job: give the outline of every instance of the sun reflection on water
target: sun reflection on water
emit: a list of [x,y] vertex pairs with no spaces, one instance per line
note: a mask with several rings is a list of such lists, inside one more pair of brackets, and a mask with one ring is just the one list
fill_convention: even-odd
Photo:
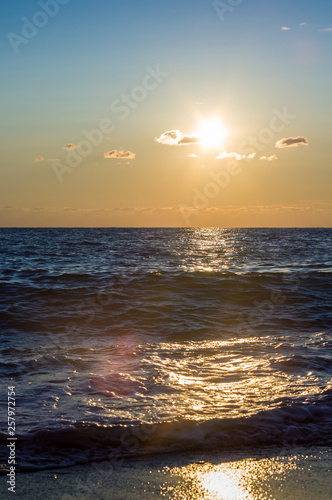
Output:
[[253,497],[246,491],[241,488],[238,484],[236,476],[231,476],[222,471],[217,468],[215,471],[208,472],[207,474],[203,474],[200,480],[204,488],[208,492],[210,500],[236,500],[253,500]]
[[[195,500],[254,500],[254,498],[243,483],[243,476],[244,470],[234,470],[231,464],[214,465],[207,463],[198,463],[183,467],[176,467],[171,470],[172,477],[181,477],[181,479],[190,489],[190,499]],[[181,488],[178,489],[176,498],[183,499],[188,497],[182,496]]]

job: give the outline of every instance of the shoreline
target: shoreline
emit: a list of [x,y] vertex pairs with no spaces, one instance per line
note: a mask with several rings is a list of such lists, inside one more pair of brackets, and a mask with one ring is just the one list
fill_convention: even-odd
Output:
[[[49,500],[98,500],[147,500],[159,498],[202,500],[273,500],[329,500],[332,496],[331,466],[332,460],[332,447],[304,447],[300,446],[286,449],[275,448],[243,449],[228,453],[215,451],[158,455],[78,465],[64,469],[58,469],[36,472],[17,473],[15,497],[30,500],[44,499],[46,495]],[[6,476],[1,476],[0,481],[1,499],[12,498],[13,493],[6,491]]]

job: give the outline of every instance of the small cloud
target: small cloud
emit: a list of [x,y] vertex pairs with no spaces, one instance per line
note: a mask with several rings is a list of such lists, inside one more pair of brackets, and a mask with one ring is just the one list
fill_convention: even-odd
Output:
[[7,214],[22,212],[25,209],[21,209],[23,208],[8,205],[1,207],[1,211],[3,211]]
[[328,28],[320,29],[319,31],[331,32],[332,30],[332,28],[330,27]]
[[194,154],[191,154],[187,156],[190,158],[198,158],[198,155]]
[[53,162],[58,162],[61,160],[54,158],[56,159],[49,159],[46,161]]
[[243,159],[253,159],[256,155],[256,153],[254,153],[247,155],[241,155],[235,152],[230,153],[222,152],[224,153],[220,153],[216,158],[218,160],[226,158],[233,158],[238,161],[239,161]]
[[292,28],[285,26],[284,26],[280,28],[282,29],[280,30],[284,31],[288,31]]
[[275,155],[267,156],[269,157],[265,156],[263,156],[259,159],[262,160],[269,161],[269,162],[277,160],[277,155],[273,154]]
[[124,151],[112,150],[104,154],[104,158],[107,159],[120,159],[131,160],[135,159],[136,155],[136,153],[132,153],[131,151]]
[[42,156],[37,156],[34,161],[34,163],[44,161],[45,158]]
[[191,135],[184,135],[181,131],[177,130],[171,130],[173,131],[168,131],[162,134],[159,138],[155,138],[155,141],[161,144],[173,146],[178,146],[194,144],[200,142],[199,138]]
[[71,143],[69,143],[65,145],[61,148],[64,149],[69,150],[73,150],[78,148],[79,147]]
[[278,141],[275,146],[277,148],[296,147],[300,145],[308,146],[309,142],[307,138],[303,137],[291,137],[289,138],[284,138]]
[[179,140],[178,145],[187,145],[196,143],[200,142],[200,139],[194,136],[185,135]]
[[307,22],[303,22],[299,24],[300,27],[305,26],[309,25],[308,24]]

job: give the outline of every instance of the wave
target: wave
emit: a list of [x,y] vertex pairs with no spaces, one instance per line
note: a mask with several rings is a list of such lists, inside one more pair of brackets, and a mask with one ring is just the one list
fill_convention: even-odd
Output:
[[[285,406],[271,410],[263,411],[249,417],[243,417],[200,421],[179,419],[171,422],[164,422],[153,424],[137,424],[120,425],[111,427],[80,423],[61,429],[41,430],[17,437],[20,451],[20,458],[17,468],[21,471],[33,471],[70,466],[88,462],[136,456],[199,450],[216,449],[228,451],[235,448],[270,446],[309,445],[332,445],[332,390],[328,390],[318,402],[312,404]],[[8,440],[5,434],[0,434],[0,457],[6,462]],[[6,473],[6,466],[2,468],[2,473]]]
[[[27,300],[33,300],[53,293],[62,294],[63,301],[73,297],[73,293],[85,291],[91,295],[100,293],[105,294],[129,293],[134,298],[141,297],[141,293],[146,293],[148,297],[157,299],[167,297],[171,294],[181,294],[184,298],[187,296],[194,300],[202,298],[206,299],[224,299],[242,305],[252,306],[254,301],[269,302],[273,304],[282,304],[295,301],[299,302],[297,294],[301,291],[305,302],[328,299],[331,292],[331,279],[324,273],[314,272],[309,276],[298,273],[283,274],[278,272],[274,273],[249,272],[245,273],[232,272],[179,270],[175,272],[160,270],[152,272],[149,270],[140,272],[127,270],[117,274],[111,272],[85,273],[70,273],[52,274],[39,269],[17,272],[14,281],[3,280],[2,287],[4,303],[6,297],[12,296]],[[9,273],[8,268],[5,273]]]

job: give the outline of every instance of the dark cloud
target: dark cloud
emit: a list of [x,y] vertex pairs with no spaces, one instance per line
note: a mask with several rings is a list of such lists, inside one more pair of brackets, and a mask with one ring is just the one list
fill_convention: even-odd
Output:
[[186,135],[181,138],[181,140],[179,140],[178,145],[184,145],[198,143],[199,141],[198,137]]
[[61,148],[64,149],[69,150],[73,150],[78,148],[79,147],[71,143],[69,143],[65,145]]
[[125,159],[130,160],[135,159],[136,155],[137,154],[130,151],[124,151],[112,150],[104,154],[104,158],[107,159]]
[[303,137],[291,137],[289,138],[284,138],[278,141],[275,146],[277,148],[296,147],[300,145],[308,146],[309,142],[307,138]]

